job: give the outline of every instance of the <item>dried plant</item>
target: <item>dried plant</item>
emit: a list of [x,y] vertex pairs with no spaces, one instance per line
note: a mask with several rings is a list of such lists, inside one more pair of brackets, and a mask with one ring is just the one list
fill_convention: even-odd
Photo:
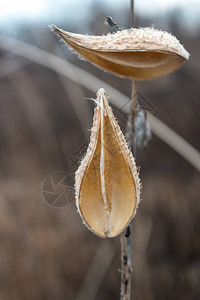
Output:
[[168,33],[151,28],[132,28],[128,30],[119,31],[116,33],[99,36],[93,36],[70,33],[52,25],[52,28],[58,36],[59,36],[74,50],[80,55],[100,68],[106,71],[109,71],[120,76],[136,79],[150,79],[165,75],[168,73],[173,71],[180,67],[185,60],[189,59],[189,54],[175,37]]
[[[113,237],[120,234],[127,226],[127,233],[121,235],[121,292],[120,296],[122,300],[129,300],[131,296],[131,275],[132,271],[131,254],[131,232],[132,224],[128,226],[136,211],[140,198],[140,184],[136,166],[132,155],[113,115],[106,98],[104,90],[100,89],[97,95],[97,106],[95,110],[94,119],[90,143],[87,153],[80,166],[76,174],[76,201],[80,215],[89,229],[101,237]],[[135,118],[135,112],[137,100],[137,84],[135,80],[153,79],[167,74],[179,68],[185,61],[189,59],[189,54],[175,37],[168,33],[151,28],[143,28],[118,31],[117,33],[100,36],[92,36],[70,33],[52,25],[51,27],[59,37],[63,39],[67,45],[79,55],[105,71],[113,73],[121,77],[126,77],[132,79],[132,93],[130,111],[130,118],[128,123],[129,147],[133,149],[133,137]],[[106,133],[107,129],[109,132],[108,136]],[[112,154],[117,152],[117,156]]]
[[89,229],[101,237],[114,237],[123,231],[135,214],[138,205],[140,200],[140,183],[137,168],[132,154],[128,147],[124,136],[120,129],[109,105],[104,90],[100,89],[97,94],[97,106],[95,110],[91,137],[89,146],[85,157],[76,173],[76,201],[79,212],[85,223]]

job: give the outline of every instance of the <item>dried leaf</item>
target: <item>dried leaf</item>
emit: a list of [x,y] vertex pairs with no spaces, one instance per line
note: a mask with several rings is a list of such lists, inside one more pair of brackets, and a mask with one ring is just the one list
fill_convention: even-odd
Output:
[[152,79],[166,74],[175,70],[182,65],[185,60],[189,59],[189,54],[175,37],[168,33],[151,28],[132,28],[128,30],[119,31],[116,33],[99,36],[91,36],[71,33],[58,28],[54,25],[50,26],[55,32],[59,36],[74,50],[81,56],[103,70],[112,72],[120,76],[136,79]]
[[124,230],[135,214],[140,200],[140,181],[138,175],[138,171],[132,154],[128,147],[124,136],[119,127],[106,98],[104,89],[100,89],[97,94],[98,105],[95,109],[90,141],[86,155],[76,173],[75,187],[76,193],[76,203],[80,214],[84,222],[88,227],[92,231],[100,237],[114,237]]

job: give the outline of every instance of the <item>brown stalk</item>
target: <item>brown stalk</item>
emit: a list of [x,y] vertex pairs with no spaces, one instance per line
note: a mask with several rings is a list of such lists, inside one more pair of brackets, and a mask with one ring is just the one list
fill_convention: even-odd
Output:
[[[132,266],[132,233],[133,221],[131,221],[127,228],[121,235],[121,288],[120,299],[123,300],[129,300],[131,296],[131,288]],[[127,136],[129,147],[130,148],[132,149],[134,153],[134,158],[136,155],[136,147],[133,147],[134,137],[134,127],[135,113],[135,109],[137,101],[137,82],[133,80],[132,83],[132,91],[131,102],[129,119],[127,122]]]
[[[131,296],[131,290],[132,268],[132,237],[133,219],[128,226],[126,230],[126,232],[121,233],[121,282],[120,299],[123,300],[130,300]],[[127,133],[126,133],[128,140],[129,147],[131,148],[134,153],[135,159],[136,157],[136,144],[134,147],[134,135],[135,115],[135,111],[137,100],[137,82],[134,80],[132,80],[131,101],[129,120],[127,122]],[[134,0],[131,0],[131,25],[133,28],[134,22]]]

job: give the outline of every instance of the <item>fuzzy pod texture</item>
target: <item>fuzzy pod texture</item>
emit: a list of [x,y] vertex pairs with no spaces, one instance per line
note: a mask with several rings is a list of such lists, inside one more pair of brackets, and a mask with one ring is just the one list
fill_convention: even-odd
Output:
[[135,28],[127,29],[110,34],[99,36],[94,36],[70,33],[59,28],[52,24],[51,27],[57,35],[63,39],[67,45],[84,58],[103,70],[111,72],[120,76],[139,80],[140,79],[153,79],[167,74],[175,70],[181,66],[185,60],[189,60],[189,54],[175,37],[169,33],[157,30],[153,28]]
[[84,223],[92,232],[101,237],[114,237],[121,233],[126,227],[134,216],[140,200],[140,194],[141,186],[137,168],[132,154],[128,147],[124,136],[114,116],[111,108],[106,97],[104,89],[100,88],[97,94],[97,105],[94,112],[93,125],[91,132],[90,142],[87,151],[86,155],[82,161],[76,173],[75,180],[76,202],[79,214],[82,218]]

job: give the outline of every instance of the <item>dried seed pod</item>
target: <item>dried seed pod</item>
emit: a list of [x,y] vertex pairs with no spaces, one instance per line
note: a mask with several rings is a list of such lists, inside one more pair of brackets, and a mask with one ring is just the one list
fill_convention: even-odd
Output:
[[116,33],[99,36],[91,36],[71,33],[58,28],[54,25],[51,25],[52,29],[75,51],[84,58],[100,68],[118,75],[135,79],[152,79],[166,74],[175,70],[182,65],[185,60],[189,59],[189,54],[175,37],[168,33],[151,28],[134,28],[127,30],[119,31]]
[[95,109],[90,141],[85,158],[82,161],[76,173],[75,179],[76,203],[80,214],[84,222],[88,227],[92,231],[100,237],[114,237],[123,231],[135,214],[140,200],[140,182],[136,165],[132,154],[128,147],[124,136],[119,127],[106,98],[104,89],[100,89],[97,94],[97,101],[98,105]]

